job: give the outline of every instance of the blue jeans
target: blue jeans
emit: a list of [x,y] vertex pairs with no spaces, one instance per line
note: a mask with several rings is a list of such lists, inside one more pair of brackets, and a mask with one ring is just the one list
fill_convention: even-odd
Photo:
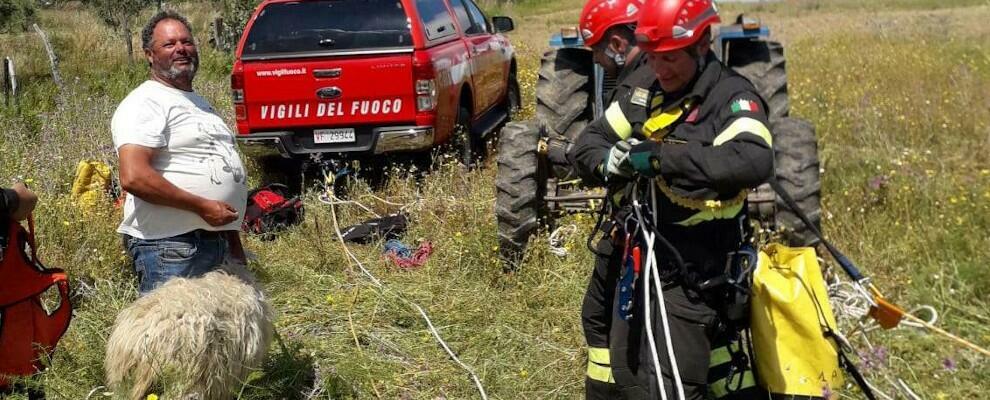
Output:
[[228,243],[223,237],[223,233],[200,230],[196,230],[181,235],[161,239],[145,240],[123,234],[124,247],[134,260],[134,269],[139,281],[139,295],[144,296],[173,277],[197,277],[215,269],[225,260],[228,250]]

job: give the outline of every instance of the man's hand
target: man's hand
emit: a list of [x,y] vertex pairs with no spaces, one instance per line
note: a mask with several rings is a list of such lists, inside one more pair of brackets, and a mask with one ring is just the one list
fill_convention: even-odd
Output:
[[232,206],[225,202],[217,200],[206,200],[200,209],[197,213],[200,217],[212,226],[220,226],[228,224],[235,221],[238,217],[237,211]]
[[153,168],[151,164],[157,149],[131,144],[126,144],[119,149],[120,179],[122,189],[134,196],[150,203],[172,207],[189,211],[195,213],[212,226],[221,226],[235,221],[238,216],[236,210],[230,205],[222,201],[207,199],[177,187],[163,177],[161,173]]
[[10,188],[17,193],[18,199],[18,206],[16,210],[11,210],[11,216],[14,220],[18,221],[26,219],[36,207],[38,200],[37,195],[29,189],[21,182],[15,184]]

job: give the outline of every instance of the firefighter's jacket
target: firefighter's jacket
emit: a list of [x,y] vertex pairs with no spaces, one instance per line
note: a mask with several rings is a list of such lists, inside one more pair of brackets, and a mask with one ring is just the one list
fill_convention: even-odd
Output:
[[725,67],[710,54],[705,67],[681,93],[664,94],[650,68],[639,68],[616,89],[617,97],[609,106],[602,117],[592,122],[579,137],[569,154],[582,178],[591,184],[604,184],[603,164],[611,148],[617,141],[631,138],[660,141],[661,145],[653,154],[659,171],[655,180],[658,190],[658,205],[661,225],[685,227],[701,226],[710,221],[733,220],[743,212],[747,191],[768,180],[773,172],[772,136],[769,130],[765,103],[748,80]]
[[624,96],[631,87],[623,84],[626,80],[633,79],[637,79],[645,73],[653,74],[647,62],[646,52],[640,51],[634,57],[627,61],[626,65],[623,66],[616,79],[616,86],[605,95],[603,104],[609,105],[620,97]]

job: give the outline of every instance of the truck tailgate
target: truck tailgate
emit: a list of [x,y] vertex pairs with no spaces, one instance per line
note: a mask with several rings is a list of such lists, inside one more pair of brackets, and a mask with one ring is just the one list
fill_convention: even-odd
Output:
[[377,125],[411,123],[415,118],[415,101],[412,65],[412,49],[407,52],[314,58],[282,59],[244,62],[244,93],[248,122],[253,132],[275,129],[345,127],[370,124]]

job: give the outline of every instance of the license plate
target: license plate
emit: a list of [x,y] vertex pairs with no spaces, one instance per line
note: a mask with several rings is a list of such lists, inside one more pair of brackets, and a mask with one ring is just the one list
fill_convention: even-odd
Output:
[[355,142],[356,140],[355,132],[354,128],[335,128],[331,129],[314,129],[314,142],[319,144],[332,143],[342,143]]

